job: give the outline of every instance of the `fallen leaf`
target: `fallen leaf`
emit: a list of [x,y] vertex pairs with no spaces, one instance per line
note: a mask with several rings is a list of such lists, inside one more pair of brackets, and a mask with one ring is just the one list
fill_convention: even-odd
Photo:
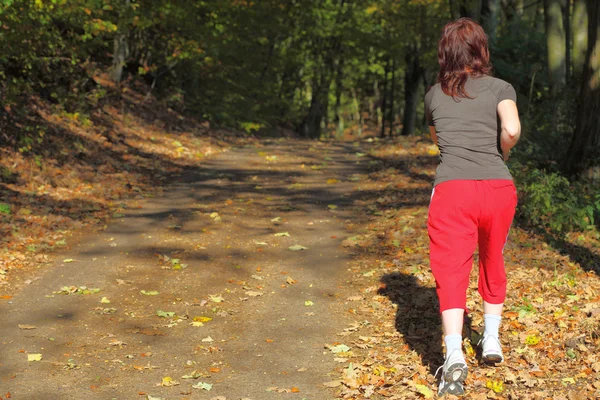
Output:
[[36,329],[36,326],[30,325],[25,325],[19,324],[18,327],[23,330],[31,330]]
[[32,354],[28,354],[28,360],[29,362],[36,361],[41,361],[42,359],[42,354],[34,353]]
[[287,248],[292,251],[298,251],[307,250],[308,248],[304,246],[300,245],[294,245]]
[[246,295],[251,297],[255,297],[262,296],[263,294],[263,292],[253,291],[248,291],[244,293],[246,294]]
[[211,390],[213,385],[208,383],[203,382],[199,382],[192,386],[192,388],[196,389],[200,389],[204,390],[209,391]]
[[290,237],[290,234],[287,232],[281,232],[279,233],[275,233],[274,236],[279,237]]
[[159,295],[159,292],[154,290],[152,291],[141,290],[140,293],[144,295],[150,296],[154,296]]
[[169,387],[179,385],[179,382],[174,380],[170,377],[163,377],[162,380],[161,385],[165,387]]
[[209,295],[209,299],[214,302],[219,303],[223,302],[224,300],[224,298],[220,295]]
[[101,298],[100,303],[104,304],[108,304],[111,303],[109,299],[106,298],[108,297],[102,297],[102,300]]
[[171,318],[175,316],[175,312],[167,312],[159,310],[157,310],[157,315],[158,317],[167,318]]
[[331,346],[330,349],[334,354],[341,353],[345,353],[351,350],[351,348],[343,344],[339,344],[341,345]]
[[490,389],[496,393],[501,393],[504,389],[503,383],[501,380],[497,380],[491,381],[493,380],[489,380],[486,382],[486,386],[489,390]]
[[286,283],[290,284],[288,285],[292,285],[296,283],[297,283],[297,281],[290,277],[287,277],[286,279]]
[[422,394],[426,399],[432,399],[434,395],[434,393],[428,386],[420,384],[416,384],[415,386],[418,393]]

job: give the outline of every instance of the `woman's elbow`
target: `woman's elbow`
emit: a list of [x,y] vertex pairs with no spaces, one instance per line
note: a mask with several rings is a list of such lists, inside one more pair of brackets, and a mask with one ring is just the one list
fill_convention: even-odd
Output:
[[520,124],[516,123],[518,124],[508,124],[503,127],[504,130],[509,138],[515,140],[513,139],[518,139],[521,133],[521,128]]

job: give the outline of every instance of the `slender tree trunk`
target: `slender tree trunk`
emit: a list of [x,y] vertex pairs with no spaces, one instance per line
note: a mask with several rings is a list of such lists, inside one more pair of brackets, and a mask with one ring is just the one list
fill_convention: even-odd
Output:
[[390,66],[389,58],[384,69],[384,75],[383,94],[382,107],[381,116],[382,114],[381,123],[381,127],[380,136],[385,138],[385,131],[387,116],[386,111],[387,113],[387,104],[388,92],[387,88],[388,84],[388,78]]
[[113,46],[114,50],[113,57],[113,64],[111,72],[111,76],[112,80],[116,83],[120,83],[122,79],[123,72],[123,68],[126,62],[127,57],[129,52],[128,45],[126,39],[126,35],[123,33],[118,33],[113,40]]
[[335,83],[336,89],[335,98],[336,96],[335,113],[335,124],[339,124],[341,117],[341,106],[342,88],[343,72],[344,60],[344,56],[340,55],[337,63]]
[[[121,20],[116,34],[113,40],[113,63],[111,73],[111,77],[114,82],[120,83],[122,79],[124,65],[129,54],[129,49],[127,41],[127,33],[125,25]],[[124,0],[126,11],[130,4],[130,0]],[[121,14],[119,18],[121,19]]]
[[544,11],[544,6],[543,2],[539,2],[537,8],[536,6],[535,15],[533,19],[533,27],[536,31],[540,31],[544,29],[545,24]]
[[404,111],[402,135],[405,136],[411,135],[415,131],[416,125],[416,113],[418,104],[421,100],[418,95],[420,83],[423,77],[423,70],[420,63],[416,49],[416,46],[412,46],[407,52],[406,57],[405,88],[405,104]]
[[449,0],[449,4],[450,18],[454,20],[460,18],[460,15],[457,3],[456,4],[456,0]]
[[579,100],[576,127],[572,142],[566,159],[565,166],[566,171],[572,174],[582,174],[595,179],[600,178],[600,59],[600,1],[594,0],[588,0],[588,45]]
[[563,8],[564,0],[544,0],[544,6],[545,26],[547,42],[547,49],[550,89],[551,96],[555,96],[558,90],[566,84],[566,62],[565,58],[566,52],[566,39],[563,21]]
[[563,1],[562,7],[564,28],[565,32],[565,60],[566,70],[565,79],[567,84],[569,84],[571,79],[571,57],[571,9],[570,0],[565,0],[567,1]]
[[363,132],[363,119],[362,119],[360,103],[357,97],[356,90],[352,86],[351,90],[353,98],[354,112],[354,119],[358,126],[358,136],[361,137]]
[[396,78],[396,73],[395,75],[396,67],[395,60],[396,59],[392,58],[391,65],[391,86],[390,97],[389,118],[389,136],[392,137],[394,136],[394,124],[395,120],[394,103],[395,94]]
[[574,0],[572,23],[572,29],[573,43],[572,47],[573,51],[573,74],[576,82],[580,82],[581,76],[583,72],[587,50],[588,30],[588,14],[586,0]]
[[482,25],[489,38],[490,41],[493,45],[496,39],[496,33],[498,18],[499,5],[499,0],[483,0],[481,10],[481,19]]
[[524,0],[516,0],[515,10],[516,10],[517,15],[522,16],[524,11]]

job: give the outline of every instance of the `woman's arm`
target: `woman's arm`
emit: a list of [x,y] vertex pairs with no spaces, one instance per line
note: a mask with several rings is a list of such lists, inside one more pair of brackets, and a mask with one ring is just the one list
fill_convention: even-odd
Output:
[[435,126],[429,126],[431,139],[436,146],[438,143],[437,133],[435,127]]
[[507,99],[500,102],[497,107],[497,111],[501,122],[501,129],[500,143],[504,159],[506,162],[508,160],[509,152],[516,144],[518,142],[521,132],[521,125],[516,104],[513,100]]

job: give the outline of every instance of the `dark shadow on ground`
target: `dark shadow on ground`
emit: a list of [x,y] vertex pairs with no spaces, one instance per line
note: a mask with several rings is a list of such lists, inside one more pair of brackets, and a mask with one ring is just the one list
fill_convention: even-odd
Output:
[[397,307],[395,322],[395,327],[402,335],[406,344],[421,356],[423,365],[428,366],[431,373],[435,373],[436,369],[443,363],[442,334],[437,296],[433,288],[421,286],[415,277],[398,272],[394,272],[383,276],[380,281],[385,285],[379,289],[379,294],[388,297]]
[[541,237],[544,241],[562,254],[568,256],[571,261],[580,265],[582,269],[588,272],[593,272],[597,275],[600,275],[600,254],[589,249],[583,246],[568,242],[558,234],[554,234],[530,228],[519,222],[519,226],[524,229]]

